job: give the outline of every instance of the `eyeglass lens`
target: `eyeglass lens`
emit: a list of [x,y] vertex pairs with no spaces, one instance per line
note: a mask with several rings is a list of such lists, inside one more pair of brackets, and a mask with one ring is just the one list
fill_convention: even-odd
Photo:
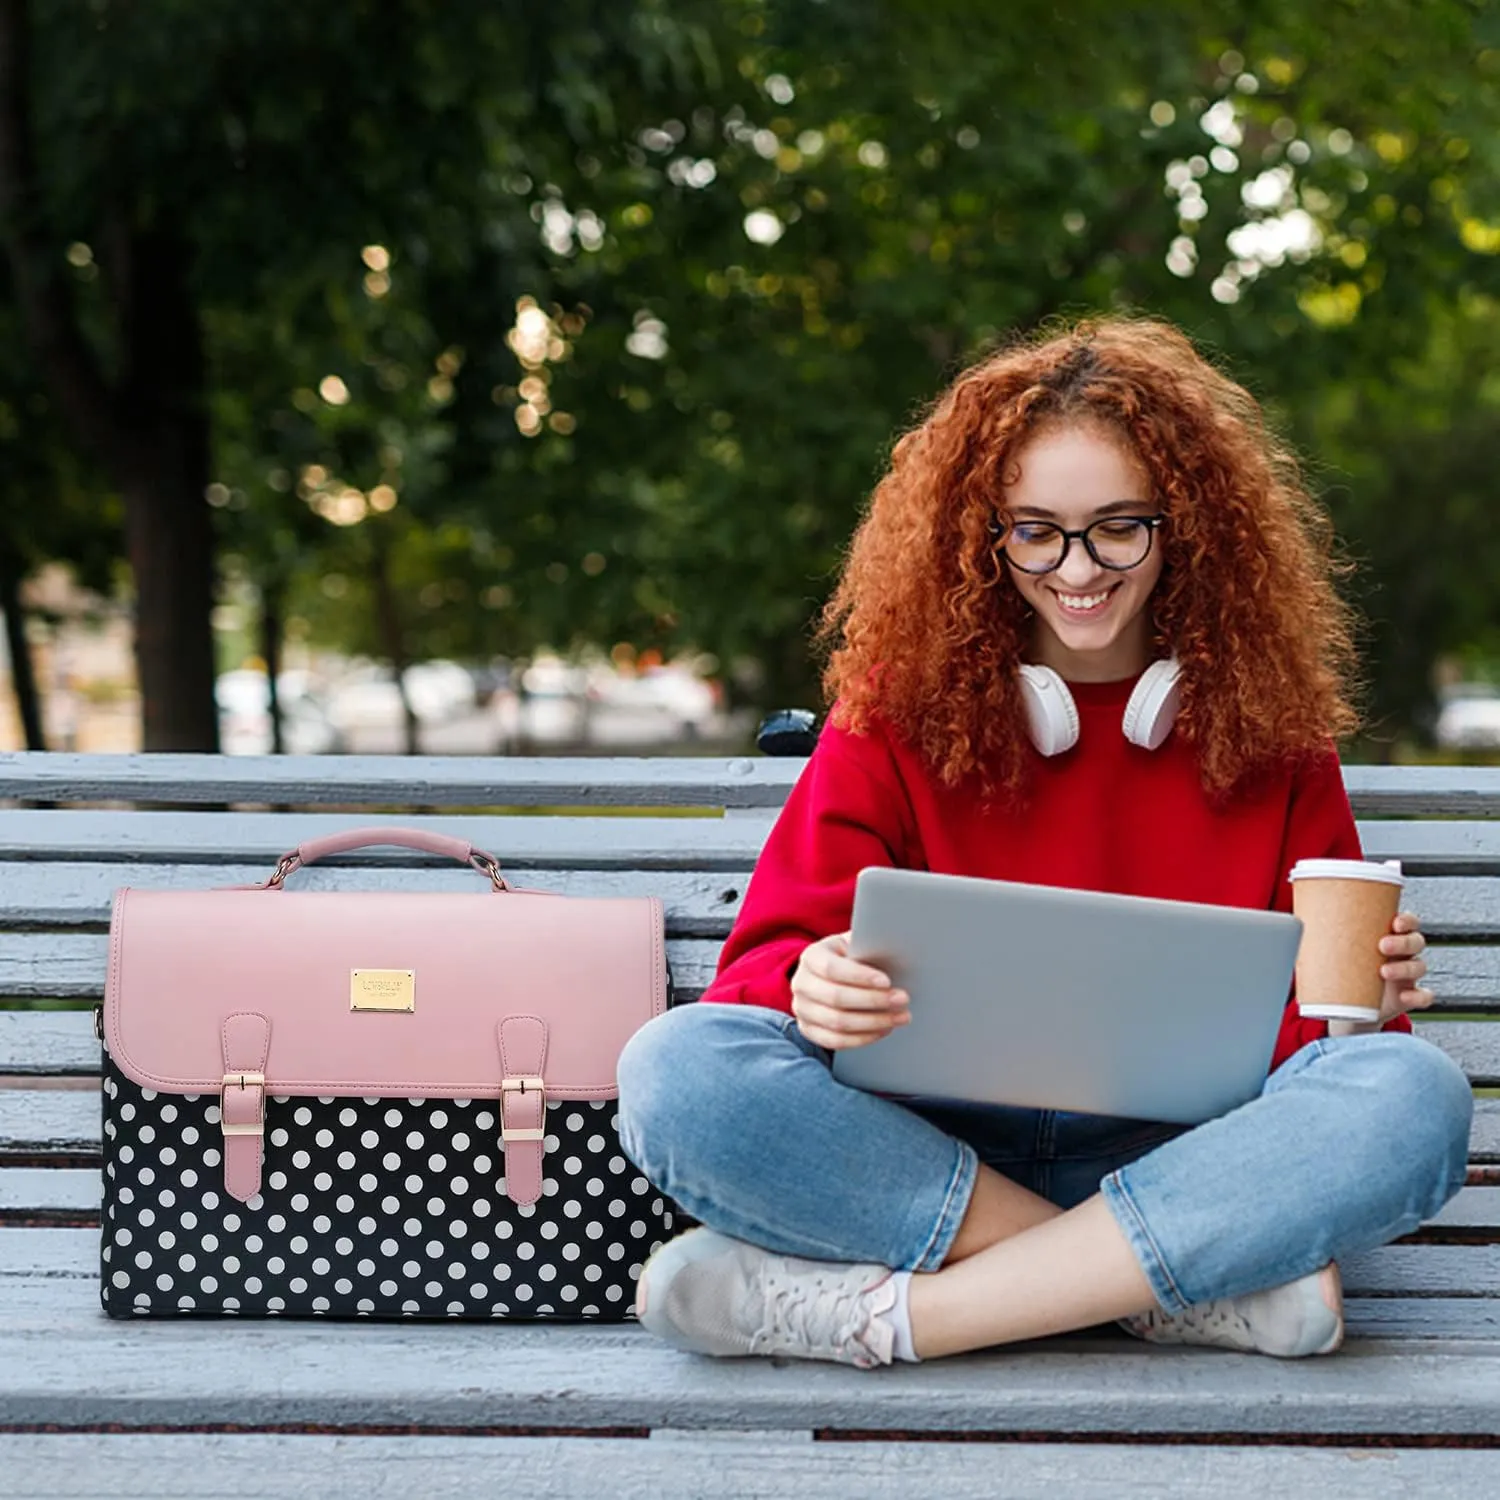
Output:
[[1123,571],[1140,564],[1148,554],[1152,540],[1152,523],[1145,518],[1111,517],[1096,521],[1080,532],[1070,532],[1050,523],[1024,521],[1013,523],[1005,533],[1003,544],[1008,559],[1025,572],[1049,572],[1060,566],[1072,537],[1080,538],[1095,561],[1106,568]]

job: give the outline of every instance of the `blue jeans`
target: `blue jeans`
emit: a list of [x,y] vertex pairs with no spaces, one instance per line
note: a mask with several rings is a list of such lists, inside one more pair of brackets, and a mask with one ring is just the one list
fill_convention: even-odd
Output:
[[1269,1077],[1259,1098],[1196,1128],[1073,1113],[906,1098],[899,1102],[842,1085],[831,1076],[829,1054],[806,1040],[790,1015],[762,1008],[710,1003],[670,1010],[639,1031],[621,1055],[619,1117],[624,1150],[654,1184],[710,1227],[780,1253],[922,1271],[941,1266],[965,1214],[980,1161],[1065,1209],[1100,1191],[1137,1257],[1160,1305],[1167,1310],[1281,1284],[1416,1229],[1459,1190],[1465,1176],[1473,1096],[1462,1072],[1441,1050],[1412,1036],[1381,1033],[1321,1041],[1303,1048]]

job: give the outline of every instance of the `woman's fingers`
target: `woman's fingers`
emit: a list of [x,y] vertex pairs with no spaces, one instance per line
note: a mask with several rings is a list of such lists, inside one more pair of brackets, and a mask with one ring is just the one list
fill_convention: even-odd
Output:
[[805,966],[808,971],[835,984],[885,990],[890,988],[890,979],[882,970],[848,956],[848,934],[842,934],[806,949]]
[[883,1035],[909,1020],[909,1012],[888,1010],[879,1012],[864,1010],[849,1010],[802,998],[795,1008],[798,1023],[805,1030],[810,1025],[843,1036],[860,1036],[870,1039]]

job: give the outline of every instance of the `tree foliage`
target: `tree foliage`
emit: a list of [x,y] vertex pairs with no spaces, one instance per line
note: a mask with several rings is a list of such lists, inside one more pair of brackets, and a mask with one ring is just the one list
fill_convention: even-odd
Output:
[[[1500,287],[1500,26],[1492,4],[1379,0],[987,5],[971,0],[636,0],[623,6],[354,0],[334,11],[226,0],[57,0],[32,14],[29,126],[38,151],[33,193],[7,209],[18,316],[52,283],[55,311],[118,412],[196,411],[207,436],[193,495],[159,464],[153,482],[214,517],[219,573],[247,581],[265,603],[272,644],[288,617],[340,644],[399,660],[611,642],[698,647],[757,668],[763,702],[814,694],[806,632],[889,443],[963,360],[1016,330],[1087,308],[1139,308],[1178,320],[1259,393],[1315,462],[1347,544],[1362,562],[1374,714],[1394,731],[1422,721],[1435,654],[1483,646],[1497,636],[1485,485],[1496,461],[1496,390],[1486,367]],[[192,316],[174,378],[152,371],[137,264],[149,253]],[[94,440],[93,495],[141,488]],[[83,437],[64,382],[44,358],[52,406]],[[156,690],[203,694],[201,680]]]

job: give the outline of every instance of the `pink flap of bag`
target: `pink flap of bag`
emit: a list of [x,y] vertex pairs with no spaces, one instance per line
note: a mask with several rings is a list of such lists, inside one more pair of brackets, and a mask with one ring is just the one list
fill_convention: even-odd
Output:
[[[662,904],[655,898],[584,898],[514,890],[502,879],[494,858],[452,839],[415,830],[378,828],[308,843],[284,857],[264,887],[191,891],[120,890],[113,909],[103,1028],[111,1057],[130,1080],[158,1092],[220,1093],[225,1138],[262,1133],[267,1095],[501,1098],[506,1140],[539,1141],[545,1100],[614,1098],[618,1055],[631,1035],[666,1006]],[[285,892],[280,887],[289,871],[329,853],[385,842],[461,857],[489,875],[494,889],[469,893]]]

